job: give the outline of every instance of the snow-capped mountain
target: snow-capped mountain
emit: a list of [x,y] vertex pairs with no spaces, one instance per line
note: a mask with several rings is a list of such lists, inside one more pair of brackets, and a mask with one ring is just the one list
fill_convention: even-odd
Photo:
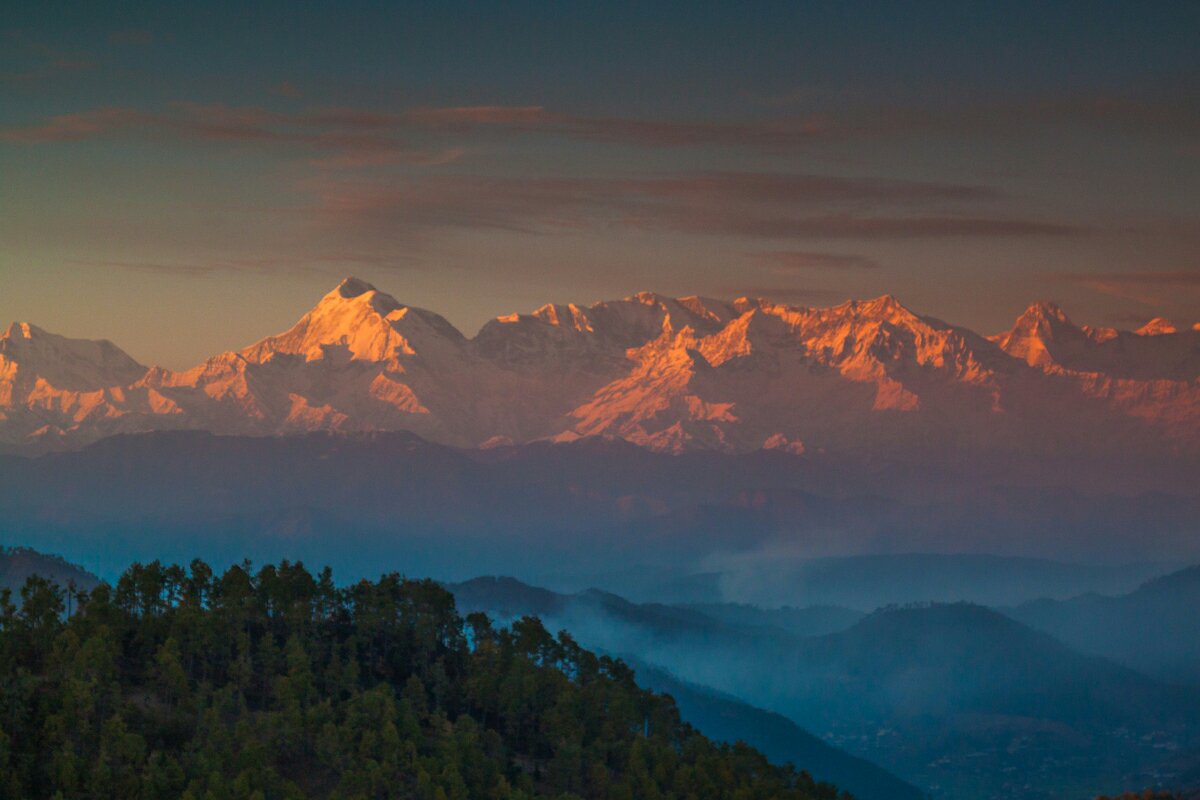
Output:
[[1025,361],[1059,383],[1068,383],[1081,395],[1102,403],[1105,409],[1123,419],[1141,420],[1154,433],[1166,436],[1177,449],[1194,450],[1200,443],[1200,327],[1182,331],[1169,321],[1158,317],[1134,332],[1075,325],[1060,308],[1045,302],[1032,305],[1016,322],[1011,330],[992,339],[1007,353]]
[[57,440],[67,429],[88,430],[87,439],[95,439],[120,430],[119,419],[127,413],[122,409],[128,404],[127,389],[148,370],[107,340],[95,341],[72,339],[49,333],[29,323],[13,323],[0,336],[0,444],[17,445]]
[[64,339],[22,322],[0,335],[0,444],[31,451],[76,447],[115,433],[172,429],[201,429],[223,434],[275,435],[301,431],[408,430],[433,441],[465,448],[604,435],[663,451],[784,449],[790,452],[864,453],[988,451],[1035,454],[1067,447],[1080,454],[1129,451],[1194,454],[1200,450],[1200,332],[1157,319],[1135,332],[1079,326],[1054,304],[1034,303],[1006,333],[989,338],[911,311],[890,296],[826,308],[803,308],[743,297],[730,302],[694,297],[674,299],[650,293],[589,305],[547,305],[531,313],[497,317],[470,340],[438,314],[407,305],[353,277],[331,291],[289,330],[180,372],[140,365],[111,343]]

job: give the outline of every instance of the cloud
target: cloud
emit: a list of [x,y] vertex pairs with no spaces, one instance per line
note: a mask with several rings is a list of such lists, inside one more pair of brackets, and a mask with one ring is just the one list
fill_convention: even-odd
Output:
[[1102,294],[1135,301],[1145,305],[1157,305],[1182,291],[1190,292],[1200,289],[1200,270],[1194,271],[1177,270],[1173,271],[1075,273],[1060,275],[1062,279],[1078,284]]
[[[86,267],[125,270],[136,272],[164,274],[168,274],[186,277],[204,277],[233,268],[220,263],[197,264],[166,262],[111,260],[75,260],[70,263]],[[239,271],[248,269],[249,264],[235,268]]]
[[1114,326],[1127,326],[1131,329],[1135,330],[1141,327],[1150,321],[1154,317],[1144,312],[1140,313],[1120,313],[1108,314],[1105,320]]
[[[324,136],[356,137],[368,132],[397,139],[418,133],[469,134],[502,132],[550,135],[649,146],[718,145],[777,148],[807,140],[821,133],[821,127],[810,121],[773,121],[738,123],[680,122],[579,116],[550,112],[539,106],[513,106],[427,107],[398,112],[348,108],[315,108],[288,115],[259,108],[179,102],[160,112],[125,111],[157,130],[191,138],[210,136],[221,130],[227,137],[255,140],[295,141]],[[53,141],[33,136],[38,130],[54,124],[56,117],[41,124],[4,131],[6,139],[22,141]],[[284,82],[275,91],[289,97],[300,96],[294,85]],[[128,125],[94,129],[93,135],[101,136],[128,129]],[[98,109],[63,116],[94,116],[110,110]]]
[[[968,101],[946,104],[933,103],[906,105],[862,105],[842,111],[829,118],[829,127],[842,139],[921,135],[1004,136],[1027,129],[1075,126],[1107,131],[1115,130],[1155,136],[1193,136],[1200,133],[1200,109],[1193,100],[1200,86],[1194,78],[1146,86],[1125,93],[1109,92],[1049,92],[1037,94],[998,94],[978,96]],[[797,102],[805,98],[797,95]]]
[[[1153,134],[1200,134],[1200,108],[1190,101],[1196,87],[1183,84],[1135,94],[1077,94],[999,96],[948,106],[864,106],[832,112],[820,109],[761,118],[722,120],[680,120],[579,114],[553,110],[540,105],[425,106],[399,110],[360,108],[312,108],[287,115],[249,108],[235,109],[224,106],[178,103],[160,112],[141,112],[145,118],[157,120],[159,126],[186,137],[190,126],[203,123],[198,110],[270,117],[264,125],[242,131],[248,136],[272,131],[280,142],[310,136],[351,136],[368,131],[396,140],[419,134],[470,136],[518,135],[545,136],[650,148],[718,147],[766,153],[784,153],[817,144],[909,136],[950,135],[972,137],[1010,134],[1021,128],[1072,125],[1131,130]],[[47,59],[65,69],[92,66],[91,59],[46,50]],[[142,29],[111,33],[110,42],[148,45],[154,35]],[[293,83],[284,80],[273,89],[275,94],[294,99],[303,95]]]
[[[552,110],[540,105],[428,106],[397,110],[371,108],[315,107],[284,114],[259,108],[178,102],[160,111],[126,111],[139,117],[142,127],[124,126],[93,130],[95,136],[134,132],[194,140],[209,138],[317,146],[340,141],[346,149],[355,149],[363,138],[373,149],[405,149],[414,136],[458,137],[537,136],[647,148],[717,147],[767,154],[789,153],[818,144],[910,136],[950,135],[971,138],[1010,134],[1022,128],[1081,124],[1102,129],[1127,129],[1159,135],[1200,133],[1200,109],[1168,92],[1160,95],[1074,95],[994,98],[950,107],[876,107],[737,120],[678,120],[578,114]],[[23,128],[8,128],[0,136],[10,141],[42,142],[58,140],[37,137],[35,132],[54,123],[53,119]],[[293,99],[303,96],[295,85],[285,80],[273,89],[275,94]],[[134,39],[147,32],[129,31],[119,35]],[[65,115],[86,116],[105,109]]]
[[1200,269],[1193,271],[1186,271],[1182,270],[1174,271],[1109,273],[1099,273],[1077,276],[1086,279],[1100,279],[1115,283],[1122,283],[1176,287],[1200,287]]
[[415,109],[397,117],[424,127],[447,129],[460,129],[483,125],[496,126],[529,127],[548,125],[567,119],[561,115],[550,114],[541,106],[520,106],[483,105],[456,107],[424,107]]
[[333,268],[340,266],[359,267],[386,267],[396,264],[396,258],[365,252],[306,252],[293,255],[280,255],[234,258],[214,258],[199,262],[104,259],[75,260],[71,263],[87,267],[126,270],[136,272],[175,275],[185,277],[205,277],[227,273],[288,274],[342,274]]
[[352,231],[401,234],[421,228],[488,228],[535,233],[549,230],[631,228],[679,233],[785,239],[895,239],[984,236],[1062,236],[1080,232],[1076,227],[1051,222],[1004,217],[921,213],[925,204],[959,196],[989,196],[987,192],[963,191],[963,187],[812,175],[743,173],[698,173],[657,178],[610,179],[596,178],[513,178],[442,174],[391,179],[330,177],[307,182],[303,188],[318,199],[311,211],[316,225]]
[[154,118],[136,110],[127,108],[101,108],[93,110],[52,116],[42,123],[29,126],[0,129],[0,141],[34,144],[51,142],[74,141],[103,137],[119,130],[131,128],[143,124],[154,124]]
[[[1090,232],[1079,225],[1003,211],[1009,198],[992,187],[963,183],[778,171],[714,171],[606,177],[464,174],[451,166],[486,147],[455,137],[460,131],[570,131],[569,135],[654,144],[723,141],[733,130],[726,124],[686,124],[578,117],[551,113],[539,106],[475,106],[388,111],[341,107],[287,109],[178,101],[154,112],[121,106],[52,116],[37,123],[0,129],[0,143],[29,146],[100,138],[263,149],[309,169],[287,172],[301,200],[279,209],[298,235],[323,247],[367,247],[392,252],[418,242],[423,234],[448,230],[499,230],[523,233],[633,231],[701,237],[721,236],[757,241],[749,247],[781,271],[866,269],[873,265],[867,258],[826,254],[815,242],[1076,236]],[[755,131],[738,130],[735,137],[773,146],[797,132],[780,123],[754,123]]]
[[749,253],[750,257],[770,265],[783,272],[816,270],[847,271],[869,270],[878,268],[878,263],[871,259],[862,256],[806,251],[782,250],[784,251],[766,251]]
[[837,133],[824,116],[745,121],[679,121],[581,115],[550,111],[541,106],[488,106],[417,108],[402,114],[403,123],[430,129],[464,132],[490,130],[517,132],[652,147],[723,146],[745,149],[781,150],[829,138]]
[[[256,141],[296,141],[324,137],[350,139],[368,134],[394,141],[421,134],[470,136],[504,134],[539,135],[648,147],[720,146],[742,149],[775,151],[826,138],[832,133],[827,120],[814,118],[732,122],[673,121],[610,117],[593,117],[552,112],[540,106],[511,106],[421,107],[398,112],[350,108],[314,108],[287,115],[258,108],[178,102],[159,112],[129,111],[148,124],[148,130],[188,138],[212,136],[214,123],[221,126],[229,139],[239,137]],[[55,141],[35,138],[35,132],[54,123],[55,118],[24,128],[9,128],[2,135],[10,141]],[[299,97],[294,85],[284,82],[275,91],[287,97]],[[96,137],[130,129],[129,125],[94,130]],[[99,109],[64,116],[90,116],[106,111]]]
[[788,102],[771,104],[776,110],[801,101],[814,110],[763,119],[724,121],[671,120],[589,116],[550,111],[540,106],[483,106],[417,109],[404,115],[410,123],[457,131],[490,128],[654,147],[717,146],[764,151],[786,151],[815,144],[907,136],[950,135],[972,136],[1007,135],[1020,128],[1077,125],[1100,129],[1118,129],[1155,134],[1193,135],[1200,132],[1200,109],[1191,101],[1196,87],[1184,86],[1126,95],[1074,93],[994,97],[948,106],[864,106],[831,112],[819,109],[817,99],[801,92]]
[[403,115],[391,112],[367,109],[340,107],[320,107],[307,109],[295,115],[298,122],[305,125],[318,126],[328,126],[336,128],[352,130],[398,130],[406,128]]
[[1156,133],[1195,135],[1200,134],[1200,109],[1194,101],[1195,93],[1200,87],[1192,86],[1184,88],[1182,97],[1174,97],[1170,91],[1155,94],[1123,95],[1088,95],[1055,99],[1043,103],[1034,111],[1043,121],[1060,122],[1078,121],[1098,127],[1140,130]]
[[836,111],[822,110],[814,97],[805,103],[811,110],[766,118],[739,120],[675,120],[570,114],[536,105],[516,106],[491,105],[415,108],[394,116],[396,123],[416,127],[464,132],[490,129],[655,147],[716,146],[765,151],[786,151],[815,144],[903,136],[1008,134],[1019,128],[1070,125],[1188,134],[1200,132],[1200,110],[1190,101],[1196,90],[1192,85],[1126,95],[1073,93],[1000,96],[955,105],[863,106]]
[[0,71],[0,82],[14,85],[27,84],[55,77],[61,74],[91,70],[97,67],[97,62],[89,53],[78,51],[66,51],[39,43],[18,41],[11,32],[3,46],[9,49],[6,55],[14,55],[18,50],[29,65],[19,69]]
[[629,187],[657,196],[690,201],[741,201],[817,205],[841,202],[883,202],[906,203],[936,200],[971,201],[996,199],[1001,195],[987,187],[952,183],[838,176],[817,174],[711,171],[668,178],[652,178],[641,181],[627,181]]
[[178,102],[162,112],[151,113],[128,107],[103,108],[53,116],[38,124],[0,129],[0,141],[30,145],[120,137],[189,143],[221,143],[279,147],[297,151],[318,152],[310,161],[317,166],[348,168],[389,164],[442,165],[461,158],[466,150],[460,147],[433,147],[418,145],[385,132],[380,132],[361,115],[314,113],[289,114],[252,106],[235,106]]
[[772,238],[867,240],[880,239],[904,240],[911,239],[989,237],[1057,237],[1077,235],[1087,232],[1082,227],[1066,224],[1010,217],[848,215],[821,215],[799,218],[779,215],[775,217],[745,215],[721,221],[709,219],[676,220],[679,228],[700,232],[713,222],[727,233]]
[[441,166],[453,163],[465,157],[469,151],[461,147],[451,147],[440,150],[428,150],[420,149],[404,150],[394,147],[375,148],[363,147],[356,149],[350,148],[342,150],[331,155],[309,159],[308,163],[314,166],[327,169],[351,169],[365,167],[377,167],[401,164],[407,164],[426,167]]

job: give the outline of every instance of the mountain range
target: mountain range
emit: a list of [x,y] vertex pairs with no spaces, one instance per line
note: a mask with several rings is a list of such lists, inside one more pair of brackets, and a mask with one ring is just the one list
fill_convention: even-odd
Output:
[[[1039,460],[1019,467],[999,459],[978,459],[990,475],[918,465],[849,464],[816,452],[800,457],[773,449],[731,454],[700,451],[671,454],[595,437],[569,443],[464,450],[427,442],[410,433],[313,433],[291,436],[219,436],[197,430],[112,436],[78,450],[33,456],[0,454],[0,520],[7,540],[62,554],[111,574],[131,558],[188,560],[200,556],[217,563],[288,558],[331,565],[347,576],[368,576],[384,562],[413,573],[459,580],[483,572],[503,572],[565,588],[602,585],[639,598],[784,604],[838,603],[866,609],[891,600],[974,599],[1011,605],[1042,596],[1065,597],[1085,591],[1124,592],[1157,569],[1200,560],[1195,522],[1200,516],[1195,470],[1119,469],[1124,482],[1179,480],[1178,494],[1155,489],[1105,493],[1088,465]],[[1109,565],[1078,570],[978,556],[987,553]],[[955,555],[949,558],[815,561],[822,557],[904,553]]]
[[469,339],[437,313],[406,305],[359,279],[344,280],[290,329],[235,352],[219,353],[185,372],[141,365],[111,342],[67,339],[26,323],[13,323],[0,337],[0,448],[27,453],[73,449],[114,434],[186,429],[229,435],[276,435],[313,431],[409,431],[435,443],[467,448],[608,436],[663,452],[759,450],[907,459],[978,452],[1024,458],[1070,452],[1082,458],[1194,458],[1200,454],[1200,327],[1180,328],[1159,319],[1134,332],[1076,325],[1054,304],[1035,303],[1004,333],[989,337],[911,311],[889,296],[824,308],[803,308],[743,297],[731,302],[647,293],[591,305],[547,305],[531,313],[496,317]]

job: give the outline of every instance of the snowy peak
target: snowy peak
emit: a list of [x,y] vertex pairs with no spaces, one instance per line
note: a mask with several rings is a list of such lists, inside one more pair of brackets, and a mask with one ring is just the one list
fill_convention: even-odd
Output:
[[1142,336],[1157,336],[1177,333],[1178,329],[1171,321],[1161,317],[1155,317],[1133,333],[1137,335]]
[[1056,303],[1052,301],[1040,300],[1030,305],[1022,316],[1023,319],[1032,320],[1050,324],[1059,324],[1074,327],[1074,325],[1064,310]]
[[546,304],[533,312],[532,316],[551,326],[565,326],[580,332],[593,332],[590,321],[585,311],[575,304],[571,303],[566,305]]
[[736,313],[731,304],[715,299],[697,296],[680,297],[674,302],[695,316],[716,324],[726,324]]
[[916,319],[916,315],[904,306],[900,302],[895,296],[888,294],[863,302],[851,301],[861,317],[882,321],[893,322],[910,322]]
[[888,294],[868,301],[850,300],[835,306],[824,308],[810,308],[776,303],[766,298],[741,297],[733,301],[732,308],[739,314],[758,311],[796,323],[813,324],[819,322],[851,323],[856,324],[887,323],[908,327],[925,324],[925,320],[907,308],[895,296]]
[[0,382],[30,385],[39,382],[56,389],[74,391],[90,391],[132,383],[148,370],[111,342],[104,340],[73,339],[48,332],[27,322],[12,322],[0,337]]
[[440,351],[464,345],[466,339],[444,318],[432,312],[405,305],[362,280],[351,277],[344,280],[288,331],[265,339],[240,352],[247,361],[261,363],[282,355],[297,356],[309,361],[343,358],[360,361],[385,362],[425,355],[428,350]]
[[1013,328],[1008,332],[991,338],[998,342],[1008,337],[1013,339],[1014,345],[1024,337],[1037,337],[1044,343],[1056,342],[1064,346],[1078,346],[1086,342],[1101,343],[1120,337],[1123,332],[1111,327],[1097,327],[1073,322],[1063,309],[1056,304],[1048,301],[1040,301],[1030,306],[1015,322]]
[[707,300],[694,296],[676,299],[654,292],[640,292],[622,300],[596,303],[588,309],[596,316],[607,320],[611,329],[625,328],[640,343],[660,335],[666,323],[671,330],[678,331],[688,327],[703,333],[714,332],[739,314],[729,305],[719,301]]
[[342,297],[349,299],[371,292],[379,291],[374,286],[353,276],[344,279],[334,290]]
[[574,304],[548,304],[530,313],[504,315],[488,322],[473,341],[476,350],[485,358],[507,366],[550,363],[562,366],[564,359],[575,360],[573,367],[590,371],[595,364],[584,364],[580,359],[624,364],[627,351],[638,348],[661,336],[664,330],[677,331],[690,328],[708,333],[715,332],[738,315],[729,303],[694,296],[676,299],[652,292],[641,292],[620,300],[597,302],[585,307]]
[[17,339],[30,339],[33,335],[33,331],[36,330],[41,333],[40,329],[37,329],[29,323],[13,321],[8,327],[3,334],[0,334],[0,340]]
[[[51,340],[66,340],[66,338],[48,332],[28,322],[18,321],[13,321],[0,336],[0,341],[6,341],[17,342],[21,341],[30,342],[36,340],[44,342]],[[19,346],[14,344],[9,347]],[[78,341],[89,341],[87,340],[74,340]]]
[[1086,330],[1074,324],[1066,314],[1056,303],[1040,301],[1031,305],[1015,322],[1009,331],[994,337],[994,341],[1009,355],[1022,360],[1031,366],[1042,368],[1051,367],[1074,355],[1087,346],[1090,338]]
[[902,304],[893,295],[886,295],[867,301],[857,301],[853,300],[830,309],[829,319],[849,322],[860,328],[876,329],[881,326],[888,326],[895,329],[916,330],[926,331],[931,327],[928,321],[914,313]]
[[1018,317],[1009,333],[1015,337],[1024,336],[1035,336],[1052,340],[1057,336],[1072,335],[1080,330],[1059,305],[1049,301],[1039,301],[1032,304]]
[[1059,307],[1049,303],[1037,303],[1030,307],[1016,322],[1011,330],[992,338],[1004,352],[1046,372],[1095,376],[1110,379],[1187,381],[1200,374],[1200,345],[1189,331],[1180,331],[1168,320],[1158,317],[1134,332],[1074,324]]

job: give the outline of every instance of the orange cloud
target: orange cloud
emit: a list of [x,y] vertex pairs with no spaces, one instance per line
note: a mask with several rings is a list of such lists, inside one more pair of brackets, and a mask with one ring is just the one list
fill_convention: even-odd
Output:
[[1135,301],[1144,305],[1158,305],[1180,292],[1200,289],[1200,271],[1171,271],[1077,273],[1061,276],[1065,279],[1106,295]]

